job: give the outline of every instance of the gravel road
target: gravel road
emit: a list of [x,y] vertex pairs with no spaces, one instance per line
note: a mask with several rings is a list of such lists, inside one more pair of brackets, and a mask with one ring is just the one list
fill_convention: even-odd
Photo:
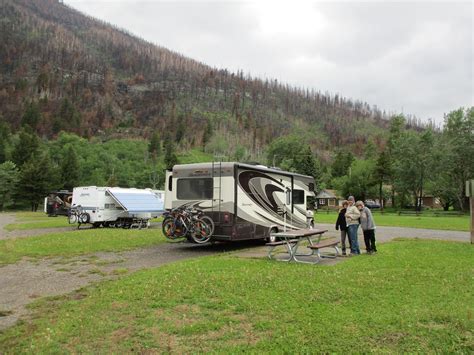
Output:
[[[462,242],[470,242],[470,232],[423,229],[398,227],[392,227],[376,226],[376,242],[387,242],[395,238],[403,237],[406,238],[414,238],[427,239],[444,240]],[[326,235],[334,237],[340,237],[340,232],[335,230],[334,224],[325,224],[317,223],[316,227],[320,229],[326,229],[329,231]],[[363,246],[364,244],[362,232],[359,227],[359,241]]]
[[[25,306],[36,298],[66,294],[83,287],[99,281],[116,278],[123,272],[129,273],[140,269],[156,267],[172,262],[192,258],[226,252],[231,252],[237,256],[248,257],[266,257],[266,248],[259,242],[243,242],[241,243],[220,243],[205,245],[195,245],[188,243],[166,243],[141,249],[117,253],[98,253],[72,258],[53,258],[37,260],[23,260],[17,263],[0,267],[0,330],[13,325],[17,320],[28,317],[28,311]],[[398,237],[404,237],[428,239],[438,239],[465,242],[470,241],[468,232],[460,232],[391,227],[377,227],[376,236],[378,242],[386,242]],[[36,235],[73,229],[56,228],[45,230],[22,231],[19,236],[3,230],[4,225],[15,222],[14,216],[6,214],[0,214],[0,239]],[[339,237],[339,232],[334,230],[334,224],[317,224],[317,228],[328,229],[328,236]],[[361,247],[363,244],[363,239],[359,230]]]

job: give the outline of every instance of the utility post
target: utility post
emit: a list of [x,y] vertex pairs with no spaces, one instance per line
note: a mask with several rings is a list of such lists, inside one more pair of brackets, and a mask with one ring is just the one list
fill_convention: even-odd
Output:
[[470,233],[471,239],[470,237],[471,244],[474,244],[474,179],[473,179],[466,182],[466,196],[469,197],[470,211]]

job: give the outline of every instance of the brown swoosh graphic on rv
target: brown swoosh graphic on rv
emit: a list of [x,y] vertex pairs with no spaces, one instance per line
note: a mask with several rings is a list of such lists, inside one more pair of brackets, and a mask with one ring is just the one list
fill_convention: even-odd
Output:
[[283,192],[285,191],[281,188],[272,184],[265,184],[264,190],[261,188],[262,184],[262,179],[267,179],[283,187],[284,185],[277,180],[268,175],[255,171],[244,171],[239,174],[239,185],[254,202],[266,210],[270,210],[277,214],[278,210],[278,205],[273,195],[274,192]]

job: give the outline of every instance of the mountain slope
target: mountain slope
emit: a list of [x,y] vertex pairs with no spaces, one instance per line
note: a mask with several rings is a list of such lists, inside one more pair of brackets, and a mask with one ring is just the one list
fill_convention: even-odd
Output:
[[245,77],[242,72],[234,73],[213,68],[161,47],[153,45],[111,25],[91,18],[55,0],[0,0],[0,32],[3,39],[0,44],[0,114],[12,127],[17,128],[24,122],[32,123],[40,134],[50,138],[62,130],[74,132],[84,136],[104,135],[149,137],[154,129],[173,136],[184,149],[201,145],[208,140],[205,131],[213,133],[215,144],[227,146],[231,151],[242,145],[254,153],[260,151],[277,136],[294,133],[302,135],[315,149],[330,150],[335,146],[365,143],[370,135],[381,144],[384,131],[388,124],[386,115],[368,104],[314,91],[295,88],[273,81]]

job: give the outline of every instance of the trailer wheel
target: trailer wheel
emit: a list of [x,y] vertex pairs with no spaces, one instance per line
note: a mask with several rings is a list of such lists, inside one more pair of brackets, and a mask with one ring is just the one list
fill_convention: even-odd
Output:
[[275,236],[271,236],[271,234],[276,233],[278,233],[278,228],[276,227],[272,227],[270,230],[269,237],[267,238],[268,242],[272,243],[277,241],[277,238]]

